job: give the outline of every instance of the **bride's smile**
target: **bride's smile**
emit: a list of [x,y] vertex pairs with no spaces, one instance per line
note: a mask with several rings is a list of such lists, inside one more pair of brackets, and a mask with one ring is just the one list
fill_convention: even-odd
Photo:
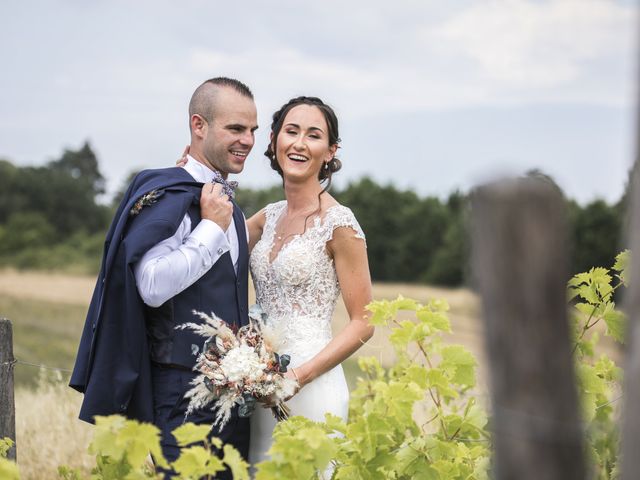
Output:
[[317,180],[320,171],[327,161],[331,161],[337,146],[329,144],[328,126],[323,114],[315,105],[300,105],[291,109],[287,114],[282,127],[277,136],[275,143],[276,157],[286,179],[294,182]]

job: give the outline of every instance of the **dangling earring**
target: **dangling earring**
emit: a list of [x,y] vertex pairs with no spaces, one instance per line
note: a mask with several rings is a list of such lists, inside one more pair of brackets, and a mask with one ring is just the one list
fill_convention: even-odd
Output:
[[329,169],[329,165],[327,164],[330,162],[325,162],[324,165],[324,170],[328,170]]

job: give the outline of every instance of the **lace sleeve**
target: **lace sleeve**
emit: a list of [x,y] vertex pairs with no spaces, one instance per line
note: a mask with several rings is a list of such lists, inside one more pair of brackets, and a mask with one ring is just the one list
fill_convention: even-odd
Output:
[[366,240],[365,235],[354,214],[349,208],[341,205],[337,205],[327,211],[325,221],[324,242],[326,243],[332,239],[334,230],[339,227],[350,227],[354,232],[354,237],[364,240],[366,248]]

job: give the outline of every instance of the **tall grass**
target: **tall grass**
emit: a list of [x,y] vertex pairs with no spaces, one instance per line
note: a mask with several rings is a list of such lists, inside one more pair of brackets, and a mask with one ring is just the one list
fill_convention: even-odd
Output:
[[20,388],[15,392],[16,410],[16,432],[17,458],[22,480],[58,479],[57,470],[58,466],[63,465],[80,469],[84,476],[89,477],[91,465],[95,465],[95,460],[86,452],[92,433],[92,426],[77,419],[82,396],[67,386],[68,380],[58,372],[48,373],[42,370],[35,388]]
[[[29,299],[25,299],[8,296],[0,296],[0,316],[10,319],[13,325],[13,335],[14,355],[19,361],[50,366],[67,370],[72,368],[76,353],[86,310],[85,306]],[[15,369],[15,381],[17,386],[35,386],[38,379],[38,369],[18,362]]]

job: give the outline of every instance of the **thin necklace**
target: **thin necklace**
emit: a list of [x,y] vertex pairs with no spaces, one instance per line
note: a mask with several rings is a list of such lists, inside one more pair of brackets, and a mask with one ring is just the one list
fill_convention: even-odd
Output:
[[[278,234],[277,227],[275,230],[277,240],[280,241],[296,234],[297,233],[291,233],[287,235],[283,235],[284,232],[286,232],[287,228],[292,224],[294,220],[307,213],[305,210],[304,212],[297,214],[288,220],[286,224],[281,230],[282,234]],[[319,210],[321,206],[308,213],[308,216]],[[305,221],[305,226],[303,233],[306,231],[306,218]]]

